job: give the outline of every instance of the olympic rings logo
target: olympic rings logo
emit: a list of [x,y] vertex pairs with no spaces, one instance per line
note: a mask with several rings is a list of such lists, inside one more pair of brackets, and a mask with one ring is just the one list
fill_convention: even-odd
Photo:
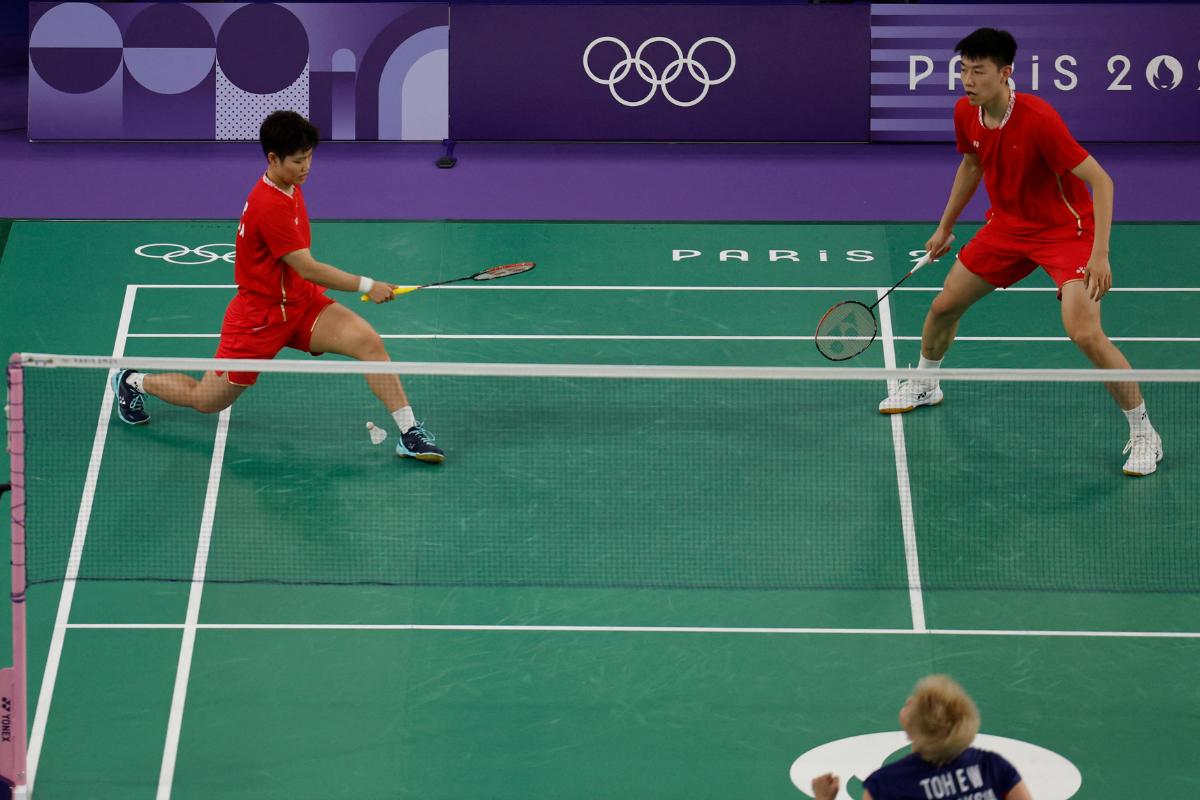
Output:
[[[734,49],[723,39],[711,36],[702,38],[693,44],[685,55],[679,45],[670,39],[659,36],[648,38],[632,53],[627,45],[619,39],[609,36],[603,36],[592,41],[583,52],[583,67],[589,78],[599,84],[608,86],[614,99],[626,107],[639,107],[649,102],[660,87],[665,98],[674,105],[680,107],[693,107],[705,98],[710,87],[723,83],[733,74],[736,64]],[[594,73],[589,62],[592,51],[596,46],[606,42],[616,44],[625,56],[613,66],[607,78],[602,78]],[[723,47],[728,53],[729,63],[727,70],[718,78],[712,78],[707,68],[694,57],[697,50],[706,43],[714,43]],[[681,75],[685,67],[692,78],[702,86],[698,96],[691,100],[683,101],[671,96],[668,86]],[[675,60],[667,65],[660,76],[652,65],[642,58],[646,49],[654,43],[664,43],[674,50]],[[638,76],[649,85],[649,91],[643,98],[628,101],[618,93],[617,84],[627,77],[631,70],[636,70]]]
[[[220,260],[233,265],[235,258],[235,245],[220,243],[206,244],[193,248],[173,243],[152,243],[140,245],[134,249],[135,254],[147,258],[163,260],[170,264],[191,266],[210,264]],[[214,252],[213,248],[219,248],[226,252]]]

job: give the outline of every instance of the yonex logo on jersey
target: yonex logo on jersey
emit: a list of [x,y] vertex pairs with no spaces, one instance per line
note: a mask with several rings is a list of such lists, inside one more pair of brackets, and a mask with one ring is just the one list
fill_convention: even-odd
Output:
[[210,264],[220,260],[233,265],[235,258],[235,245],[220,243],[204,244],[194,248],[174,243],[152,243],[140,245],[134,249],[135,254],[145,258],[162,260],[175,265],[201,265]]
[[[853,781],[858,786],[875,770],[908,754],[910,744],[903,730],[860,735],[825,743],[804,753],[791,764],[790,779],[805,797],[811,797],[811,783],[813,778],[832,771],[840,776],[842,785],[836,800],[851,800],[846,788]],[[1031,743],[999,736],[978,734],[972,746],[1000,754],[1016,768],[1027,785],[1035,787],[1037,800],[1068,800],[1075,797],[1082,785],[1082,775],[1072,762],[1055,752]],[[929,788],[932,797],[943,796],[936,794],[932,782]],[[964,775],[969,785],[972,776]]]
[[[622,40],[609,36],[602,36],[589,43],[582,57],[584,71],[592,81],[608,87],[613,98],[622,105],[628,107],[639,107],[649,102],[660,88],[665,98],[676,107],[692,107],[704,100],[710,87],[723,83],[730,78],[736,68],[736,56],[730,44],[721,38],[712,36],[701,38],[693,44],[685,56],[679,44],[668,38],[660,36],[648,38],[633,53]],[[715,79],[706,67],[694,57],[698,49],[708,43],[719,45],[727,52],[729,66]],[[618,47],[623,57],[612,66],[606,79],[594,73],[590,62],[593,49],[604,43],[611,43]],[[671,95],[668,86],[681,76],[685,67],[692,80],[701,86],[699,94],[690,100],[681,100]],[[642,58],[647,48],[656,43],[665,45],[673,50],[675,59],[667,64],[660,75],[652,64]],[[627,99],[619,93],[617,85],[629,75],[632,69],[649,87],[649,91],[641,98]]]

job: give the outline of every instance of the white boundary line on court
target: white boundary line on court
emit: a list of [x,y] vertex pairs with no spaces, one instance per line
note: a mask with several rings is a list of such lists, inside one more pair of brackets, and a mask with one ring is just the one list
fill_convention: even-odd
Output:
[[[1083,638],[1200,639],[1200,631],[1090,631],[990,629],[836,628],[808,627],[718,627],[684,626],[519,625],[386,623],[375,624],[363,623],[346,624],[331,623],[200,623],[195,627],[200,630],[245,631],[365,631],[389,632],[400,631],[462,632],[637,633],[767,635],[908,635]],[[69,628],[84,630],[178,630],[185,626],[179,623],[74,623]]]
[[[919,560],[902,415],[893,413],[890,418],[904,546],[907,579],[913,629],[918,632],[927,630],[921,585]],[[896,369],[896,361],[890,304],[886,289],[880,289],[878,309],[885,368]],[[889,379],[887,386],[889,394],[896,388],[898,381]]]
[[[452,291],[476,290],[497,291],[671,291],[784,292],[878,292],[890,287],[870,286],[797,286],[793,285],[757,286],[641,285],[547,285],[463,284],[429,287],[425,290]],[[130,284],[139,289],[237,289],[237,284]],[[1200,292],[1199,287],[1113,287],[1109,292],[1162,292],[1167,293]],[[1018,292],[1057,293],[1057,287],[1011,287],[1000,292]],[[939,292],[941,287],[908,286],[895,288],[901,292]]]
[[156,800],[170,800],[171,791],[176,764],[182,722],[193,656],[203,590],[216,510],[231,409],[227,408],[220,412],[216,430],[189,597],[182,637],[176,678],[169,715]]
[[[433,333],[411,334],[401,333],[397,334],[380,334],[382,339],[413,340],[552,340],[649,341],[813,341],[813,335],[616,335],[596,334],[453,334]],[[993,342],[1070,342],[1069,336],[957,336],[954,341]],[[219,339],[220,333],[130,333],[127,337],[141,339]],[[1122,337],[1116,336],[1109,339],[1116,342],[1200,343],[1200,337]],[[893,341],[920,341],[921,336],[893,336]]]
[[[86,538],[110,421],[113,393],[110,383],[106,381],[103,393],[88,466],[55,621],[30,734],[27,756],[27,793],[32,796],[40,754],[43,745],[51,703],[68,627],[74,592]],[[136,285],[127,285],[113,348],[113,358],[123,357],[137,292]]]

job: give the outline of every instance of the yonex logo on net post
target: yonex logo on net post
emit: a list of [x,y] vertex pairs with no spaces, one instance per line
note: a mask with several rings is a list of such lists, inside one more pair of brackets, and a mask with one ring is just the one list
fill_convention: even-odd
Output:
[[235,245],[230,243],[216,243],[204,244],[193,248],[188,246],[174,243],[151,243],[138,246],[134,250],[135,254],[145,258],[162,260],[174,265],[188,266],[210,264],[220,260],[233,265],[235,258]]
[[[603,35],[591,41],[585,50],[582,59],[584,71],[592,81],[608,87],[613,98],[625,107],[639,107],[649,102],[660,88],[665,98],[675,106],[684,108],[695,106],[705,99],[710,87],[723,83],[731,77],[736,67],[736,57],[732,46],[725,40],[714,36],[704,37],[692,44],[685,56],[680,45],[667,37],[657,36],[646,39],[633,53],[621,39]],[[707,67],[695,58],[697,50],[705,44],[714,44],[724,48],[728,55],[728,66],[720,76],[714,78]],[[594,49],[605,42],[618,46],[623,57],[614,64],[605,78],[593,71],[591,60]],[[702,88],[697,96],[689,100],[682,100],[672,95],[668,87],[681,76],[685,67],[690,77]],[[674,50],[675,58],[665,66],[660,74],[653,65],[643,58],[648,47],[656,43],[663,44]],[[617,85],[630,75],[631,69],[650,88],[643,97],[628,99],[618,91]]]

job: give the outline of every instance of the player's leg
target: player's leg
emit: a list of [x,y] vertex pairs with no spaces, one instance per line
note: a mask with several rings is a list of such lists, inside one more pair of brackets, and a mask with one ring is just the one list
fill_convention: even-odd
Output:
[[113,387],[117,400],[118,415],[125,423],[140,424],[150,421],[144,406],[144,396],[148,394],[177,406],[192,408],[203,413],[214,413],[228,408],[248,386],[235,384],[211,371],[206,373],[200,381],[188,375],[180,373],[141,373],[128,368],[117,372],[113,377]]
[[992,292],[996,288],[992,284],[968,270],[961,260],[956,260],[949,272],[942,289],[932,302],[923,325],[921,353],[922,357],[930,361],[940,362],[948,351],[955,337],[960,319],[973,304]]
[[[918,365],[919,369],[934,369],[939,366],[955,337],[960,319],[973,304],[995,289],[993,285],[967,269],[960,260],[956,260],[948,274],[941,291],[934,299],[927,314],[922,331],[921,357]],[[943,395],[936,379],[901,381],[880,404],[879,409],[882,414],[903,413],[924,405],[936,405],[942,401]]]
[[203,413],[216,413],[229,407],[249,387],[231,382],[227,377],[208,370],[199,381],[187,375],[178,373],[163,373],[147,374],[143,382],[143,389],[146,393],[174,405],[192,408]]
[[[330,352],[348,356],[363,361],[389,361],[390,357],[379,335],[369,323],[344,305],[335,303],[323,309],[313,326],[308,349],[315,353]],[[372,391],[387,409],[389,413],[393,413],[409,404],[399,377],[393,374],[381,375],[367,375],[366,380]]]
[[[1131,369],[1130,363],[1102,330],[1100,303],[1091,299],[1083,280],[1071,280],[1061,285],[1062,317],[1065,332],[1093,365],[1101,369]],[[1126,416],[1130,427],[1130,440],[1125,449],[1130,455],[1124,469],[1127,474],[1142,475],[1153,473],[1162,457],[1161,439],[1150,424],[1140,388],[1136,382],[1108,382],[1105,386]]]
[[[1061,305],[1062,319],[1065,331],[1071,340],[1095,367],[1103,369],[1131,369],[1130,363],[1104,332],[1101,324],[1100,303],[1090,299],[1083,280],[1072,280],[1061,287]],[[1136,382],[1114,382],[1105,384],[1107,389],[1124,411],[1142,404],[1142,395]]]
[[[348,356],[363,361],[389,361],[390,357],[379,334],[367,321],[344,305],[333,303],[321,310],[312,326],[307,347],[302,348],[314,353],[330,352]],[[367,384],[395,421],[401,434],[396,450],[398,455],[438,464],[444,458],[444,452],[435,445],[433,437],[415,418],[399,377],[394,374],[366,375]]]

